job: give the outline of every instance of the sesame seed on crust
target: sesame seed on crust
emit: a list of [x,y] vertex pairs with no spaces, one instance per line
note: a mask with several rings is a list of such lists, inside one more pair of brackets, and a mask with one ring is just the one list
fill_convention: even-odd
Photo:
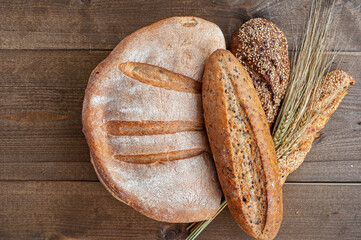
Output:
[[289,77],[289,70],[290,70],[288,54],[288,47],[286,38],[282,31],[274,24],[262,18],[254,18],[243,24],[233,36],[231,41],[230,48],[231,52],[235,55],[249,73],[252,79],[267,117],[270,129],[275,121],[278,110],[282,100],[285,94]]

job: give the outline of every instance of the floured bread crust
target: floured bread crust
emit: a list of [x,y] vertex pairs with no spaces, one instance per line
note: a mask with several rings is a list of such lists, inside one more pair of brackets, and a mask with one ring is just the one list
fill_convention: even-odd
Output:
[[203,116],[200,89],[201,77],[206,58],[217,49],[226,47],[224,37],[218,26],[202,19],[193,17],[176,17],[166,19],[139,30],[125,38],[110,54],[106,59],[95,68],[90,77],[83,104],[83,130],[90,148],[93,165],[100,179],[113,196],[134,208],[145,215],[156,220],[170,222],[191,222],[204,220],[212,217],[219,207],[222,194],[218,183],[203,124]]

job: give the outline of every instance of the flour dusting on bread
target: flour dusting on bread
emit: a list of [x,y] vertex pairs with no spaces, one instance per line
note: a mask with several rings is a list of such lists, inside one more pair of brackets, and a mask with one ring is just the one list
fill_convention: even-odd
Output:
[[[92,73],[85,95],[83,109],[83,129],[89,145],[94,167],[100,179],[113,196],[131,206],[145,215],[157,220],[171,222],[190,222],[208,219],[218,210],[222,195],[217,179],[204,129],[200,129],[197,124],[203,122],[200,86],[201,77],[206,58],[217,49],[225,48],[224,36],[217,25],[196,17],[175,17],[161,21],[139,30],[124,39]],[[118,66],[132,67],[130,71],[126,71]],[[147,156],[153,160],[148,162]],[[131,134],[126,137],[125,132]]]

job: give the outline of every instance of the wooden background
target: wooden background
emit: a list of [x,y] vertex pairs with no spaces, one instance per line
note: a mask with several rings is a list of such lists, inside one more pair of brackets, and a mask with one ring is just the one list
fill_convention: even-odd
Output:
[[[81,130],[81,109],[84,92],[91,70],[127,35],[140,28],[167,17],[183,15],[193,15],[218,23],[229,42],[230,37],[243,22],[254,17],[263,17],[277,24],[285,33],[288,39],[290,50],[293,50],[305,24],[311,1],[307,0],[262,1],[212,0],[163,1],[159,0],[111,1],[71,0],[62,1],[0,0],[0,239],[182,239],[187,235],[184,224],[172,224],[157,222],[147,218],[112,197],[99,182],[89,160],[88,148]],[[335,14],[333,49],[341,52],[333,65],[349,72],[356,80],[355,86],[351,87],[348,94],[317,140],[303,165],[290,176],[284,188],[284,220],[277,239],[361,239],[361,28],[361,3],[357,0],[344,0],[337,3]],[[236,225],[227,209],[200,235],[199,239],[250,239]]]

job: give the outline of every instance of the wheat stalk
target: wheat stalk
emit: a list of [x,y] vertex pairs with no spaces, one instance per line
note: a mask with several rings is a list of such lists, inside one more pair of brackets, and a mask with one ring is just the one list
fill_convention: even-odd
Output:
[[294,56],[291,68],[289,85],[273,131],[273,138],[275,145],[277,156],[279,160],[283,159],[287,152],[287,156],[301,140],[303,135],[310,125],[321,113],[325,109],[316,108],[314,104],[317,100],[320,86],[324,75],[326,74],[335,55],[331,56],[326,53],[330,50],[330,45],[327,41],[327,34],[331,25],[332,15],[333,3],[328,2],[329,6],[325,7],[320,0],[314,2],[311,9],[310,16],[307,26],[306,31],[299,50]]
[[[322,0],[315,0],[312,4],[309,18],[299,51],[296,46],[296,50],[291,65],[290,79],[282,106],[280,110],[272,133],[278,161],[285,161],[287,157],[298,145],[302,139],[303,134],[305,133],[310,125],[324,110],[316,107],[315,103],[318,98],[319,89],[322,78],[328,70],[335,56],[331,56],[326,52],[330,49],[330,45],[327,41],[327,35],[331,25],[333,5],[333,1],[324,3]],[[194,240],[227,205],[227,202],[224,200],[216,214],[211,218],[205,221],[190,224],[186,229],[191,231],[186,240]]]

